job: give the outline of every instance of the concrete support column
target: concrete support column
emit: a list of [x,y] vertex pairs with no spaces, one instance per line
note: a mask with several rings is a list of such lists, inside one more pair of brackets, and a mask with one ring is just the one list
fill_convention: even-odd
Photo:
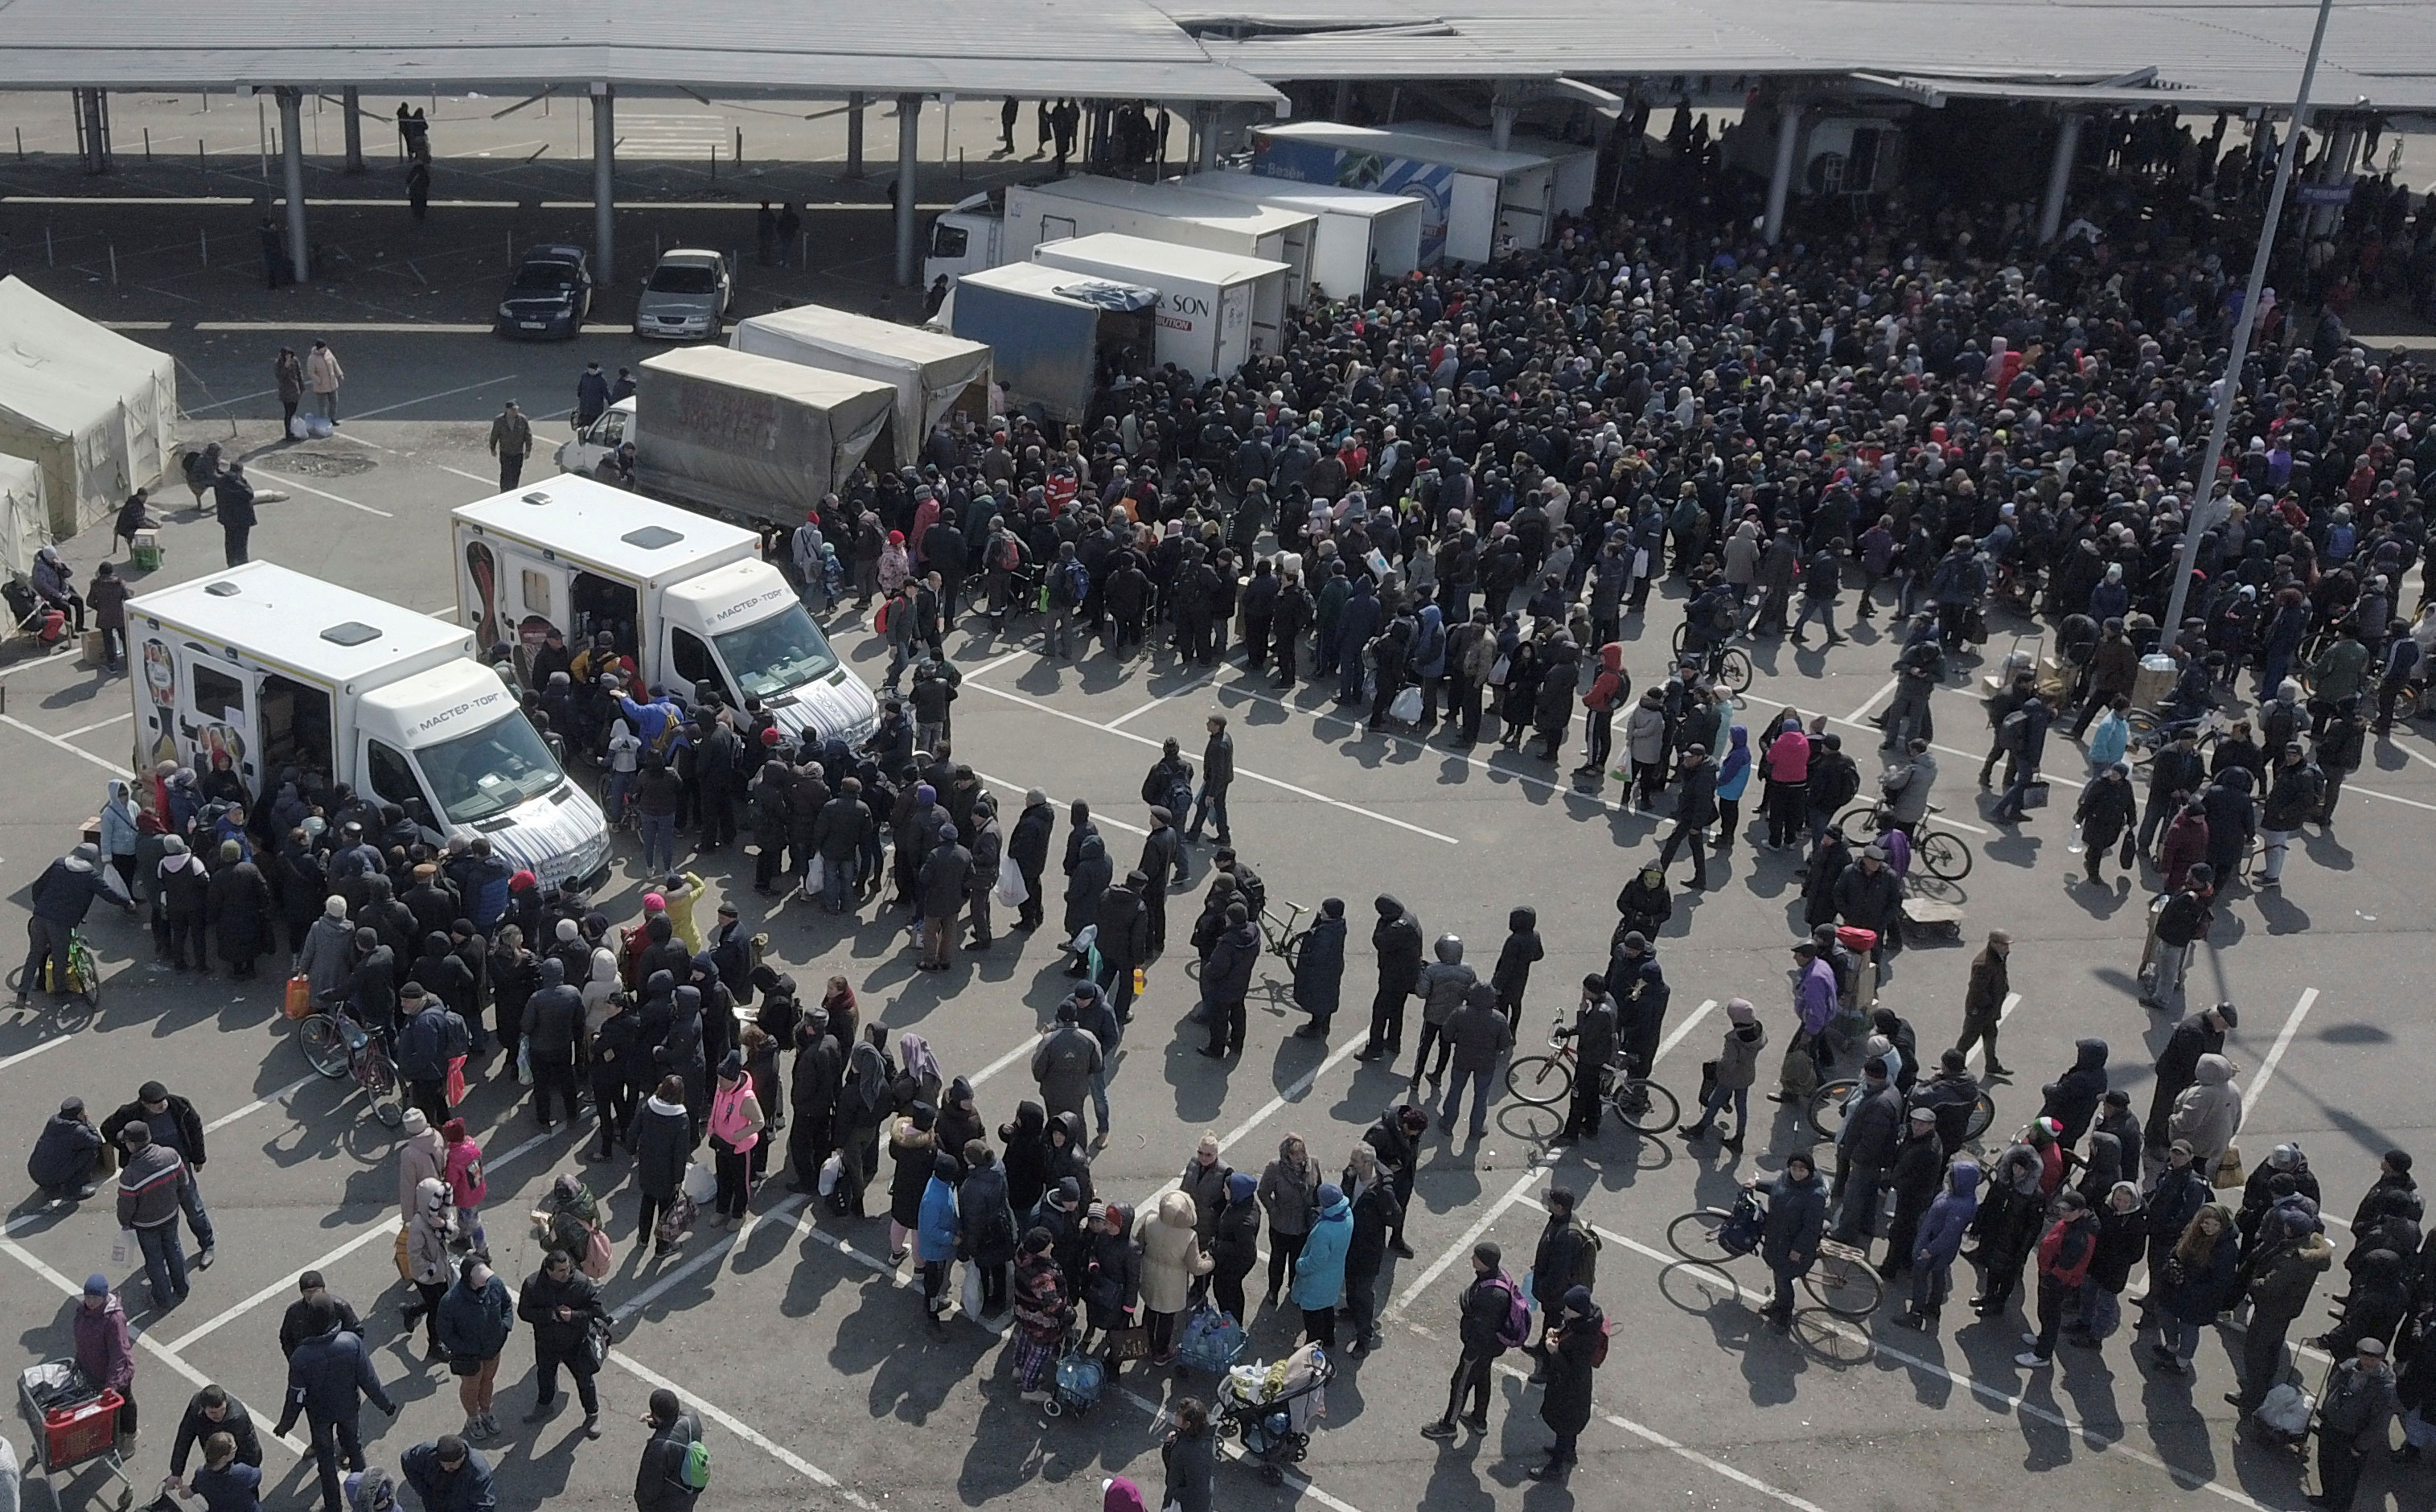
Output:
[[360,174],[368,171],[363,151],[359,90],[354,87],[342,89],[342,107],[344,117],[344,173]]
[[1787,98],[1778,101],[1777,137],[1763,221],[1763,239],[1771,246],[1780,239],[1787,199],[1796,165],[1801,124],[1801,105],[1797,99]]
[[1331,121],[1345,123],[1349,113],[1351,86],[1348,79],[1340,78],[1335,83],[1331,116]]
[[896,225],[895,266],[896,283],[901,287],[912,287],[918,280],[916,194],[917,134],[923,97],[912,93],[898,96],[898,165],[895,187]]
[[847,180],[859,180],[866,176],[863,162],[865,113],[865,96],[860,92],[849,94],[846,113],[846,164],[844,175]]
[[1505,91],[1501,89],[1493,100],[1490,110],[1491,147],[1498,151],[1510,150],[1512,131],[1519,113],[1519,107],[1507,97]]
[[76,92],[80,122],[84,167],[88,173],[97,175],[110,172],[112,166],[104,92],[97,88]]
[[298,284],[309,282],[309,244],[307,234],[301,119],[301,93],[298,89],[283,87],[275,91],[280,118],[282,158],[287,209],[287,231],[289,257]]
[[2066,113],[2058,119],[2057,138],[2039,223],[2039,238],[2042,245],[2052,244],[2058,236],[2068,195],[2069,182],[2076,157],[2082,118],[2079,113]]
[[597,284],[604,287],[616,279],[614,216],[615,212],[614,182],[616,131],[613,90],[607,82],[592,84],[594,209],[595,213],[595,273]]
[[[2313,182],[2321,184],[2335,185],[2346,182],[2361,138],[2360,128],[2357,122],[2347,120],[2334,126],[2331,136],[2323,139]],[[2337,205],[2317,205],[2310,210],[2306,224],[2310,235],[2330,235],[2340,225],[2344,208]]]
[[1203,171],[1213,170],[1217,165],[1218,107],[1211,103],[1203,103],[1195,107],[1196,167]]

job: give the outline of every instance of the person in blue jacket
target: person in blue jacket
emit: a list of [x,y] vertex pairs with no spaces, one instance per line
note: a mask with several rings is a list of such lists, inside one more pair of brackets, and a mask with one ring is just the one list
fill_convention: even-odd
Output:
[[460,1399],[466,1418],[461,1436],[472,1440],[494,1436],[500,1431],[492,1411],[494,1387],[501,1356],[515,1329],[514,1304],[506,1286],[478,1255],[468,1255],[459,1262],[459,1277],[443,1296],[436,1311],[436,1334],[458,1382]]
[[1716,845],[1719,850],[1731,848],[1739,825],[1739,806],[1751,778],[1753,763],[1749,750],[1748,726],[1736,724],[1729,727],[1730,746],[1719,764],[1715,794],[1717,804],[1719,831]]
[[366,1468],[358,1425],[362,1397],[366,1396],[393,1418],[399,1410],[379,1382],[358,1335],[341,1328],[336,1307],[324,1298],[313,1299],[306,1324],[307,1335],[289,1357],[287,1394],[273,1436],[286,1436],[300,1416],[307,1417],[325,1512],[345,1512],[339,1471],[341,1457],[352,1471]]
[[1302,1310],[1305,1338],[1331,1350],[1336,1347],[1335,1328],[1336,1305],[1344,1288],[1347,1257],[1352,1236],[1351,1207],[1337,1185],[1323,1184],[1316,1194],[1317,1215],[1306,1236],[1290,1288],[1290,1299]]
[[939,1329],[948,1303],[947,1292],[948,1271],[954,1260],[961,1228],[956,1189],[963,1166],[956,1156],[941,1150],[934,1157],[933,1172],[921,1197],[917,1228],[917,1253],[921,1265],[927,1315],[933,1329]]
[[426,1512],[497,1512],[490,1464],[460,1436],[452,1434],[408,1449],[401,1462],[402,1476],[416,1493]]
[[1934,1328],[1951,1285],[1951,1270],[1977,1208],[1977,1190],[1982,1175],[1975,1162],[1957,1158],[1949,1168],[1945,1190],[1934,1200],[1921,1221],[1910,1258],[1913,1272],[1910,1297],[1905,1311],[1894,1321],[1923,1331]]

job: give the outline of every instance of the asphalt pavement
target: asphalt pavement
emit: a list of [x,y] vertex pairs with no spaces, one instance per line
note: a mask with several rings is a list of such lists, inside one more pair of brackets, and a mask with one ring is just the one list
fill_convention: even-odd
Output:
[[[1556,1115],[1502,1100],[1482,1141],[1430,1138],[1408,1233],[1418,1259],[1391,1263],[1386,1347],[1341,1368],[1308,1460],[1274,1490],[1239,1464],[1221,1469],[1221,1506],[1472,1509],[1645,1505],[1859,1512],[1892,1506],[2298,1505],[2294,1460],[2234,1435],[2232,1330],[2203,1345],[2196,1382],[2144,1373],[2126,1336],[2036,1373],[2015,1367],[2020,1316],[1923,1334],[1803,1307],[1789,1336],[1758,1321],[1759,1265],[1679,1264],[1664,1239],[1670,1219],[1774,1172],[1805,1133],[1768,1103],[1742,1154],[1609,1129],[1588,1147],[1549,1151]],[[1181,670],[1171,656],[1045,661],[1025,625],[993,637],[973,620],[949,639],[966,677],[952,743],[1013,809],[1026,787],[1092,802],[1121,860],[1136,842],[1140,777],[1169,734],[1196,753],[1205,715],[1228,714],[1237,739],[1236,843],[1279,903],[1344,896],[1357,927],[1333,1042],[1295,1039],[1281,961],[1262,958],[1242,1059],[1204,1060],[1184,937],[1209,863],[1200,847],[1114,1078],[1115,1134],[1095,1163],[1103,1192],[1147,1199],[1179,1170],[1204,1129],[1254,1173],[1296,1132],[1331,1173],[1407,1071],[1354,1060],[1374,968],[1363,933],[1373,895],[1391,891],[1487,968],[1513,904],[1534,904],[1549,948],[1523,1011],[1527,1045],[1604,960],[1613,895],[1662,830],[1559,762],[1365,733],[1311,685],[1282,693],[1232,660],[1213,673]],[[606,1184],[618,1263],[607,1292],[621,1319],[603,1443],[583,1443],[570,1410],[536,1432],[514,1423],[531,1400],[531,1344],[509,1347],[496,1446],[502,1505],[609,1504],[627,1496],[648,1390],[670,1383],[708,1415],[718,1507],[1089,1507],[1111,1471],[1157,1486],[1161,1408],[1212,1383],[1136,1364],[1089,1416],[1051,1421],[1018,1399],[996,1336],[958,1317],[933,1334],[881,1225],[813,1216],[773,1181],[740,1236],[705,1228],[679,1258],[650,1267],[633,1253],[634,1197],[621,1169],[576,1166],[577,1131],[540,1132],[498,1063],[478,1066],[467,1116],[491,1156],[490,1240],[514,1283],[538,1259],[524,1213],[559,1171]],[[26,1361],[65,1352],[70,1293],[96,1268],[122,1282],[144,1340],[136,1389],[148,1413],[134,1471],[148,1491],[164,1472],[174,1411],[206,1379],[275,1414],[277,1317],[299,1269],[317,1264],[368,1316],[377,1369],[406,1405],[397,1422],[367,1417],[376,1464],[460,1422],[450,1381],[395,1324],[393,1135],[288,1046],[274,984],[180,978],[152,963],[148,936],[106,912],[90,928],[107,975],[98,1016],[42,1014],[0,1025],[0,1074],[21,1140],[71,1091],[104,1112],[157,1075],[214,1121],[204,1184],[220,1234],[218,1262],[173,1314],[154,1317],[128,1266],[112,1267],[109,1204],[16,1208],[0,1243],[0,1285]],[[2326,1212],[2348,1214],[2385,1147],[2429,1149],[2427,1038],[2407,1028],[2432,913],[2412,883],[2436,826],[2436,754],[2416,727],[2373,746],[2330,830],[2308,832],[2277,895],[2235,894],[2191,977],[2192,1000],[2236,999],[2248,1155],[2297,1138],[2326,1185]],[[2051,741],[2055,807],[2000,827],[1970,780],[1987,731],[1962,671],[1936,702],[1947,817],[1975,848],[1960,943],[1924,942],[1896,958],[1882,996],[1935,1048],[1956,1033],[1971,951],[1997,926],[2016,939],[1997,1134],[2026,1119],[2081,1035],[2104,1036],[2137,1109],[2169,1021],[2132,1000],[2146,892],[2081,883],[2068,817],[2079,756]],[[341,348],[356,377],[338,438],[280,446],[256,397],[192,427],[227,440],[291,499],[264,509],[256,553],[426,611],[448,612],[444,512],[493,491],[479,421],[496,403],[496,371],[534,395],[569,355],[434,332],[388,348],[368,332]],[[1525,1265],[1553,1183],[1572,1185],[1605,1239],[1596,1289],[1615,1331],[1580,1469],[1561,1487],[1525,1479],[1548,1440],[1520,1373],[1500,1374],[1490,1433],[1442,1448],[1417,1434],[1443,1402],[1463,1257],[1485,1236]],[[841,922],[751,894],[736,851],[691,861],[809,989],[841,972],[883,1024],[926,1034],[948,1072],[972,1076],[993,1126],[1030,1092],[1027,1051],[1068,984],[1047,932],[920,974],[896,914]],[[1734,995],[1752,999],[1781,1046],[1790,1019],[1786,947],[1800,927],[1797,860],[1746,838],[1712,863],[1713,892],[1680,893],[1659,951],[1675,994],[1658,1078],[1688,1101]],[[15,904],[129,758],[130,687],[63,655],[0,669],[0,754],[15,775],[0,804],[0,880]],[[1868,769],[1891,658],[1878,620],[1835,652],[1759,645],[1748,718],[1786,705],[1827,716]],[[219,533],[175,489],[160,585],[214,570]],[[1663,598],[1626,632],[1636,683],[1659,670],[1679,606]],[[884,661],[862,615],[827,621],[851,667],[875,676]],[[275,1446],[266,1470],[279,1504],[309,1499],[310,1470]],[[1251,1354],[1271,1360],[1292,1345],[1292,1311],[1259,1312]],[[630,919],[641,888],[624,848],[604,908]],[[81,578],[106,547],[91,534],[65,547]]]

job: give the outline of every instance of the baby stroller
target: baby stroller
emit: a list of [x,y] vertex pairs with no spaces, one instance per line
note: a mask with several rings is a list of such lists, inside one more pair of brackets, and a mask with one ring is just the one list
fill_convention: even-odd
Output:
[[1263,1482],[1273,1486],[1283,1483],[1283,1465],[1300,1462],[1307,1453],[1313,1418],[1325,1416],[1325,1388],[1334,1370],[1329,1355],[1317,1344],[1307,1344],[1278,1363],[1233,1366],[1224,1377],[1216,1399],[1221,1415],[1218,1433],[1240,1434],[1245,1452],[1259,1462]]
[[1053,1366],[1053,1387],[1051,1399],[1044,1406],[1045,1413],[1053,1417],[1070,1414],[1081,1417],[1099,1400],[1105,1383],[1106,1366],[1100,1358],[1070,1347]]

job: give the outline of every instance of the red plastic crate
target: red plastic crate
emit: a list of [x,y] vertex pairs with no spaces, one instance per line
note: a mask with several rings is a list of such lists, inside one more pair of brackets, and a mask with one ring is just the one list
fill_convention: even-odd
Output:
[[117,1391],[106,1388],[97,1399],[69,1407],[51,1409],[44,1413],[45,1463],[49,1468],[61,1469],[90,1460],[113,1449],[116,1439],[116,1419],[125,1400]]

